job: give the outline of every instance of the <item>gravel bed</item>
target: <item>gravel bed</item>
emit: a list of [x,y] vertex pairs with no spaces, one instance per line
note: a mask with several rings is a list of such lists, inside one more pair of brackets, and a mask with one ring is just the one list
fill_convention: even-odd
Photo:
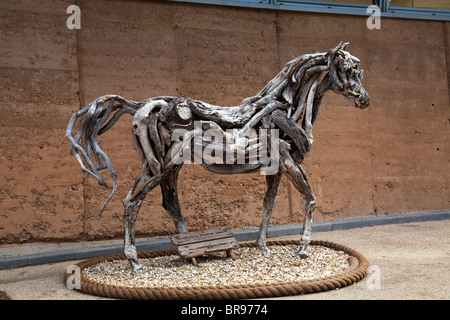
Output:
[[305,259],[300,259],[292,255],[299,247],[295,245],[288,245],[284,246],[269,246],[269,252],[264,254],[257,248],[242,247],[233,251],[235,259],[227,258],[225,252],[196,258],[200,267],[195,266],[176,255],[164,256],[140,260],[144,269],[140,272],[132,272],[127,260],[106,261],[84,269],[83,273],[88,279],[107,284],[128,287],[171,287],[233,285],[297,281],[313,279],[339,274],[349,267],[348,255],[343,252],[320,246],[309,246],[307,250],[309,257]]

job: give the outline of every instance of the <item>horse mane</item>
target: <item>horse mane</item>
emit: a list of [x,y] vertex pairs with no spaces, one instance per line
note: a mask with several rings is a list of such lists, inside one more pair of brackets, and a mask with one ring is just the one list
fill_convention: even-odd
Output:
[[[288,62],[273,79],[269,81],[265,87],[254,97],[245,99],[241,105],[244,105],[253,100],[253,105],[263,105],[267,101],[275,100],[287,104],[287,111],[288,117],[296,123],[305,111],[304,122],[309,98],[311,105],[309,109],[310,113],[308,116],[312,125],[317,115],[319,105],[323,94],[326,90],[324,85],[320,86],[320,90],[316,90],[321,82],[327,82],[328,77],[323,75],[330,69],[330,59],[333,49],[329,52],[309,54],[305,54],[294,59]],[[342,47],[338,46],[335,52]]]
[[306,66],[301,69],[304,64],[312,59],[319,60],[325,60],[320,58],[324,57],[325,53],[317,53],[313,54],[308,54],[300,56],[288,62],[280,71],[257,95],[262,97],[270,95],[275,98],[279,98],[281,93],[283,98],[289,103],[293,103],[292,99],[294,95],[295,90],[298,90],[303,79],[305,75],[304,71]]
[[328,72],[336,67],[334,61],[336,57],[351,58],[355,64],[359,64],[359,59],[351,55],[345,50],[349,43],[345,43],[341,42],[338,46],[332,49],[327,52],[302,55],[288,62],[274,78],[254,97],[245,99],[243,103],[251,99],[257,100],[255,102],[272,100],[276,100],[288,104],[288,117],[295,122],[299,121],[304,111],[303,122],[303,126],[308,125],[312,125],[317,117],[318,109],[323,95],[331,86],[331,82],[334,81],[333,76],[329,76]]

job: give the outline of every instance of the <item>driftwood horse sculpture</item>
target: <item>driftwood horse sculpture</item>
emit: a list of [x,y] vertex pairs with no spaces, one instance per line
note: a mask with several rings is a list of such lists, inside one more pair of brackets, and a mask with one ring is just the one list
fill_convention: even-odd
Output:
[[[100,148],[97,142],[97,136],[109,130],[122,115],[127,113],[134,116],[132,123],[132,141],[141,159],[142,167],[131,189],[124,200],[125,254],[134,270],[143,268],[138,260],[135,244],[135,223],[141,204],[147,193],[157,186],[161,186],[164,207],[173,220],[179,233],[184,233],[188,231],[182,216],[177,194],[177,177],[182,164],[195,157],[206,170],[218,173],[227,174],[261,171],[266,175],[267,189],[263,205],[263,217],[256,243],[261,250],[266,250],[266,236],[269,220],[277,198],[281,174],[285,174],[304,198],[305,208],[304,226],[297,255],[303,259],[310,238],[313,212],[316,207],[315,197],[307,181],[307,176],[300,163],[307,157],[313,142],[312,127],[317,116],[322,97],[327,90],[343,95],[362,109],[369,105],[369,97],[361,83],[363,71],[359,69],[360,61],[345,50],[349,43],[342,43],[328,52],[303,55],[287,63],[279,73],[255,96],[247,98],[237,107],[221,107],[184,97],[156,97],[137,102],[128,100],[116,95],[104,95],[72,115],[65,134],[72,144],[71,154],[75,156],[84,172],[95,177],[101,185],[108,187],[98,171],[108,169],[113,181],[112,192],[100,210],[99,216],[117,189],[116,174],[108,157]],[[77,134],[72,136],[73,127],[81,116],[81,120]],[[85,148],[79,144],[84,134]],[[272,163],[268,164],[267,155]]]

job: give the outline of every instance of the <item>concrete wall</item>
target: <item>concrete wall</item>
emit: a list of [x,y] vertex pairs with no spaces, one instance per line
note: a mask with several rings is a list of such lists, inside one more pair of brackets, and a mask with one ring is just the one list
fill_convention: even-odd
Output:
[[[371,106],[364,110],[356,109],[345,99],[332,93],[326,95],[313,130],[316,140],[311,155],[304,164],[318,201],[315,221],[397,213],[449,209],[449,135],[450,119],[449,96],[449,22],[382,18],[380,30],[367,30],[365,17],[277,11],[150,1],[77,1],[81,9],[81,30],[68,30],[66,8],[75,1],[55,0],[0,1],[0,243],[94,239],[122,236],[122,201],[139,170],[139,161],[130,141],[130,117],[121,119],[99,142],[111,159],[118,174],[119,192],[98,221],[95,216],[110,191],[101,189],[92,178],[84,179],[76,161],[69,153],[70,145],[64,136],[65,128],[72,113],[99,96],[112,93],[134,100],[161,95],[183,95],[221,105],[234,105],[259,91],[287,61],[304,53],[330,50],[342,40],[351,42],[349,51],[361,59],[365,73],[364,84],[371,97]],[[190,230],[221,226],[240,228],[260,225],[265,187],[264,178],[258,174],[226,176],[215,175],[193,165],[186,165],[180,174],[179,187],[181,207]],[[156,189],[147,196],[136,225],[138,235],[170,234],[176,232],[172,222],[161,206],[160,192]],[[284,177],[278,203],[272,219],[273,224],[299,223],[302,219],[302,199]]]

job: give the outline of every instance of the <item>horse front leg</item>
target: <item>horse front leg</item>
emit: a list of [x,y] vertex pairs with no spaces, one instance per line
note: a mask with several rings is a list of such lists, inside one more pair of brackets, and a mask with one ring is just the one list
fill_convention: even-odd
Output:
[[313,219],[313,213],[317,206],[315,197],[311,188],[308,182],[306,173],[300,164],[296,163],[289,154],[287,147],[281,140],[280,143],[280,164],[283,172],[293,184],[294,186],[303,196],[305,205],[304,210],[304,214],[303,231],[300,240],[300,246],[296,254],[301,258],[307,258],[306,250],[311,240],[312,223]]
[[307,256],[306,249],[309,244],[311,240],[311,236],[313,216],[313,212],[315,211],[317,204],[314,196],[311,190],[310,196],[305,199],[305,205],[304,212],[305,212],[302,235],[300,241],[300,246],[296,254],[298,256],[301,258],[306,258]]
[[277,201],[278,196],[278,192],[281,179],[281,172],[277,172],[276,174],[272,175],[266,175],[267,189],[263,204],[263,215],[258,236],[256,243],[259,249],[263,251],[268,251],[266,244],[266,239],[268,226],[270,218]]

